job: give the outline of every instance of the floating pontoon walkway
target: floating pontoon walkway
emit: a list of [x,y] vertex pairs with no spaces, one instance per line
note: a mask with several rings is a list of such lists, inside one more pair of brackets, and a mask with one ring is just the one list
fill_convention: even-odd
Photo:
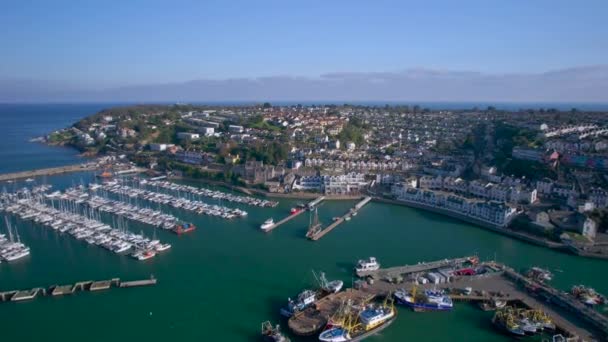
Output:
[[341,217],[337,219],[331,224],[310,237],[311,240],[316,241],[318,240],[335,228],[342,223],[349,219],[353,216],[364,206],[371,201],[372,197],[366,197],[359,202],[345,214]]
[[27,290],[16,290],[0,292],[0,302],[17,302],[30,300],[41,297],[50,296],[56,296],[69,295],[78,292],[89,292],[105,290],[112,288],[126,288],[131,287],[155,285],[157,282],[156,278],[152,277],[149,279],[121,282],[119,278],[113,278],[109,280],[93,281],[82,281],[74,284],[62,285],[56,285],[46,288],[40,287]]
[[[269,232],[273,230],[283,224],[291,220],[300,215],[305,211],[303,207],[300,210],[295,213],[293,213],[288,216],[277,222],[269,228],[265,230],[265,232]],[[325,198],[326,197],[323,196],[319,197],[307,204],[307,207],[310,209],[314,208],[317,205],[322,202]]]

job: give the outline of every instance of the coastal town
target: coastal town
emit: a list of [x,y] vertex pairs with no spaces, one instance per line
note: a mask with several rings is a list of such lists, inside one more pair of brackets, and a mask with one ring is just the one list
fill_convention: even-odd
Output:
[[52,144],[73,146],[90,156],[105,156],[119,162],[127,161],[154,174],[201,180],[267,196],[300,198],[322,195],[332,198],[355,198],[370,196],[377,200],[414,207],[453,217],[527,242],[584,256],[608,258],[607,236],[608,220],[608,131],[604,112],[562,111],[551,108],[513,111],[498,110],[492,107],[463,110],[432,110],[415,106],[300,105],[280,106],[265,103],[248,106],[146,105],[108,109],[79,121],[72,126],[37,139]]
[[[608,187],[608,126],[602,123],[604,113],[547,109],[510,112],[493,108],[462,110],[433,110],[412,106],[278,106],[268,103],[245,107],[219,107],[180,105],[119,107],[102,111],[33,141],[76,148],[89,159],[81,164],[1,174],[0,212],[4,217],[7,234],[0,234],[0,261],[15,266],[37,251],[20,240],[23,226],[36,227],[93,248],[103,248],[121,260],[125,256],[143,265],[183,247],[185,242],[172,239],[171,234],[186,240],[202,222],[252,222],[249,212],[272,213],[266,221],[253,222],[260,236],[270,236],[281,226],[303,225],[297,218],[308,212],[308,228],[297,237],[316,243],[343,224],[342,237],[352,220],[371,203],[381,206],[401,206],[466,223],[499,234],[505,239],[515,239],[580,258],[607,259]],[[373,256],[354,262],[350,288],[340,279],[328,280],[325,272],[313,272],[314,282],[281,307],[271,321],[283,321],[290,336],[317,336],[321,342],[357,341],[380,333],[395,321],[400,306],[416,312],[451,311],[465,301],[485,312],[494,312],[490,323],[497,332],[512,338],[537,337],[553,341],[600,341],[608,337],[608,299],[588,285],[572,284],[568,293],[551,285],[554,273],[530,259],[524,272],[494,259],[482,261],[476,254],[464,257],[388,267]],[[17,302],[120,287],[156,285],[156,277],[124,283],[117,278],[0,292],[0,302]],[[318,215],[328,201],[354,203],[328,223],[322,223]],[[268,342],[290,341],[283,331],[269,321],[262,324],[261,336]],[[89,181],[56,187],[45,178],[72,173],[88,175]],[[294,205],[275,222],[272,215],[281,213],[283,200]],[[585,122],[571,121],[574,113]]]

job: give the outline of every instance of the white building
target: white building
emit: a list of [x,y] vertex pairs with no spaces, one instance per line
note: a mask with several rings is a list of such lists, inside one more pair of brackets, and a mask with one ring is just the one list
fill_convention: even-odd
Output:
[[167,149],[168,145],[169,144],[159,143],[151,143],[153,144],[149,144],[150,150],[153,151],[164,151]]
[[229,132],[234,133],[242,133],[244,132],[244,128],[243,126],[235,125],[229,125],[228,130],[229,128]]
[[212,127],[202,127],[198,129],[199,132],[205,136],[210,136],[214,135],[215,131],[216,130]]
[[178,139],[183,140],[196,140],[200,138],[200,136],[198,133],[180,132],[177,135]]

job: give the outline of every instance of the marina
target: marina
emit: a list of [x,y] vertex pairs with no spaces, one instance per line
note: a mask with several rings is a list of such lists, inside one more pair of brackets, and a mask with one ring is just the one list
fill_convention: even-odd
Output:
[[228,219],[241,218],[247,216],[247,212],[237,208],[230,208],[218,205],[209,204],[196,200],[191,200],[166,194],[133,187],[122,184],[116,180],[102,184],[99,189],[115,194],[132,198],[139,198],[154,203],[166,205],[172,207],[205,215],[213,216]]
[[352,208],[347,211],[343,216],[335,218],[333,223],[324,228],[322,228],[318,225],[311,226],[307,235],[308,238],[313,241],[317,241],[330,232],[338,226],[346,221],[348,221],[353,217],[357,215],[358,211],[371,201],[372,197],[365,197]]
[[[65,190],[63,193],[57,192],[45,195],[46,198],[52,200],[68,200],[102,212],[108,213],[128,219],[132,221],[141,223],[168,230],[173,230],[180,222],[175,216],[161,212],[160,210],[156,210],[149,208],[142,208],[136,204],[126,203],[108,198],[101,192],[97,195],[87,192],[84,187],[76,187]],[[89,189],[96,189],[99,185],[91,184]],[[132,199],[127,196],[127,200]]]
[[252,197],[235,195],[215,190],[214,190],[186,185],[178,184],[172,182],[160,180],[142,179],[139,184],[158,189],[163,189],[168,190],[180,197],[180,194],[188,194],[200,197],[206,197],[218,200],[243,204],[260,207],[277,207],[278,202]]
[[158,240],[145,237],[141,234],[137,234],[127,231],[126,226],[119,220],[120,229],[113,228],[113,227],[100,221],[99,211],[89,210],[81,210],[77,204],[66,201],[59,201],[56,208],[47,204],[42,194],[33,195],[27,191],[19,194],[1,194],[0,199],[0,210],[19,217],[23,220],[29,220],[60,233],[69,235],[90,245],[99,246],[116,254],[129,253],[131,257],[141,261],[149,259],[170,248],[170,244],[162,243]]
[[92,292],[106,290],[113,288],[121,288],[147,286],[156,285],[158,279],[151,277],[147,279],[123,282],[118,278],[113,278],[108,280],[92,281],[82,281],[74,284],[60,285],[55,285],[47,287],[40,287],[24,290],[18,290],[4,291],[0,292],[0,302],[21,302],[49,296],[54,297],[74,294],[80,292]]

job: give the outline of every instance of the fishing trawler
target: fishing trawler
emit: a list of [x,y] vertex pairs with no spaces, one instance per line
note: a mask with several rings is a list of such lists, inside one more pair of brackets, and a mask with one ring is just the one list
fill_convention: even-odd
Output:
[[288,303],[286,307],[280,309],[280,314],[286,317],[291,317],[296,313],[301,311],[305,309],[311,305],[316,301],[317,297],[316,293],[311,290],[305,290],[300,293],[295,301],[288,297]]
[[283,335],[280,331],[279,325],[274,326],[268,321],[262,323],[261,333],[265,342],[291,342],[291,340]]
[[316,206],[313,214],[312,210],[309,219],[309,227],[307,232],[306,235],[307,238],[312,239],[317,233],[321,231],[322,226],[318,218],[318,210]]
[[327,294],[339,292],[342,288],[344,284],[342,280],[338,280],[328,281],[326,277],[324,272],[320,272],[319,276],[317,278],[317,274],[316,274],[313,269],[313,275],[319,284],[321,290]]
[[264,231],[267,231],[275,224],[273,218],[268,218],[260,227],[260,229]]
[[531,267],[526,273],[527,277],[540,282],[551,281],[553,277],[553,274],[549,271],[545,269],[538,267]]
[[399,290],[394,293],[394,297],[397,299],[397,303],[411,308],[415,311],[447,311],[453,309],[453,303],[451,298],[440,291],[432,290],[418,291],[415,285],[410,293],[403,289]]
[[603,304],[601,305],[607,304],[607,300],[605,296],[601,295],[592,288],[581,285],[577,285],[572,287],[571,292],[573,296],[586,305],[593,306]]
[[504,310],[497,311],[492,319],[492,323],[500,330],[505,332],[511,335],[522,337],[526,335],[526,332],[522,328],[516,321],[513,316]]
[[390,294],[382,305],[377,305],[372,304],[367,306],[363,310],[359,310],[349,303],[342,307],[338,312],[337,317],[333,317],[328,326],[319,336],[319,340],[325,342],[352,342],[359,341],[378,333],[394,322],[396,316],[396,312]]

